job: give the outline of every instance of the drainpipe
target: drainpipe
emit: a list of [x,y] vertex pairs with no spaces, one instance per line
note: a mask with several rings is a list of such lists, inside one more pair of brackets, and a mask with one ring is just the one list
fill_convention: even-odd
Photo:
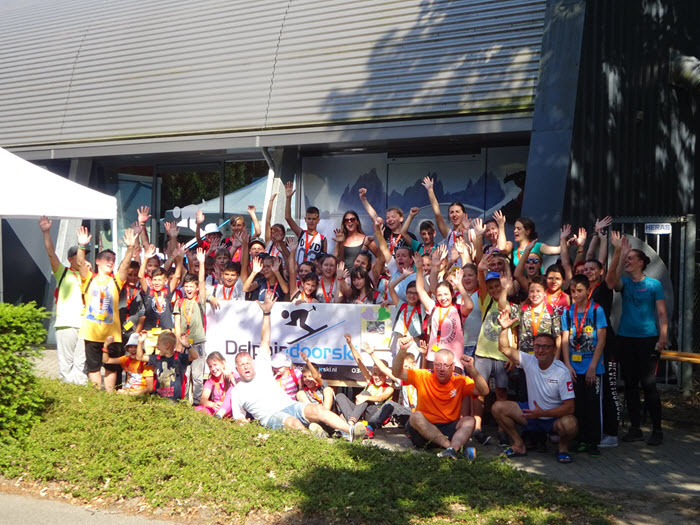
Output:
[[276,172],[276,170],[274,162],[271,157],[269,153],[268,147],[263,147],[261,148],[262,154],[269,167],[272,172]]

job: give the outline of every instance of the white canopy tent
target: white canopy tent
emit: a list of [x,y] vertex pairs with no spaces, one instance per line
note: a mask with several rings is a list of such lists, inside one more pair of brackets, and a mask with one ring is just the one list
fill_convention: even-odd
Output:
[[[117,238],[117,203],[116,198],[91,189],[50,172],[0,148],[0,180],[3,188],[0,194],[0,220],[9,218],[30,219],[46,215],[52,219],[82,219],[111,220],[115,239]],[[4,298],[4,281],[2,277],[2,231],[0,227],[0,303]]]

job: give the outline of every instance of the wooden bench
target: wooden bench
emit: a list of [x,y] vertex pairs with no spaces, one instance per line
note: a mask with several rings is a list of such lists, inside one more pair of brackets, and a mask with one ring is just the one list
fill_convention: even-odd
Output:
[[661,359],[665,360],[688,363],[696,364],[700,364],[700,353],[681,352],[669,351],[661,351]]

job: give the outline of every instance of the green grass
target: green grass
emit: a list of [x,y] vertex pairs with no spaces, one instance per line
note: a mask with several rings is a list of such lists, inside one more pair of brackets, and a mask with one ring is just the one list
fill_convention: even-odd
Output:
[[12,442],[0,450],[0,473],[6,477],[58,482],[63,490],[79,498],[143,498],[153,507],[164,507],[178,515],[193,506],[207,506],[214,519],[238,521],[251,511],[273,515],[290,511],[302,520],[316,518],[326,522],[351,523],[527,523],[606,523],[613,509],[589,494],[528,475],[497,460],[487,460],[448,462],[429,454],[391,451],[337,441],[328,443],[297,432],[273,432],[254,424],[242,426],[204,416],[183,405],[172,405],[158,399],[133,399],[42,379],[40,388],[48,403],[42,419],[22,441]]

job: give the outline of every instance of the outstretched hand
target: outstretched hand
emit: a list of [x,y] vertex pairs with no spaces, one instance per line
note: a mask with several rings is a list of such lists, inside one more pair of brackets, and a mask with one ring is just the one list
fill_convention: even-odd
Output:
[[275,293],[272,291],[267,291],[263,302],[256,301],[264,313],[269,313],[274,305],[277,299]]
[[49,232],[52,224],[52,221],[46,216],[41,216],[38,222],[40,228],[42,232]]

